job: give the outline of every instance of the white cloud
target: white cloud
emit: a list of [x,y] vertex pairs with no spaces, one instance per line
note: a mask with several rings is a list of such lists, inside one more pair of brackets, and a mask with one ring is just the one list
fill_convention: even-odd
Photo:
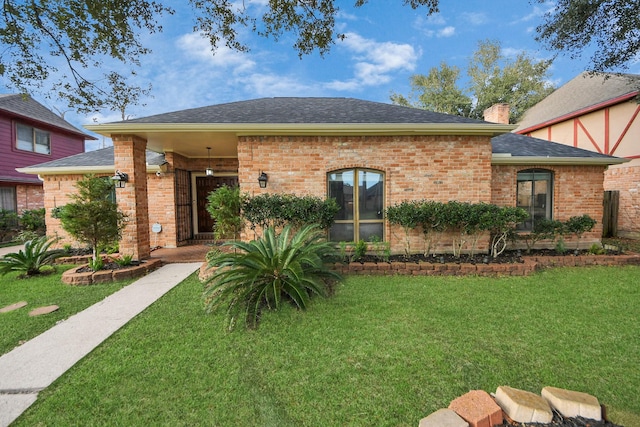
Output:
[[501,50],[501,54],[505,57],[516,57],[521,54],[525,52],[526,51],[522,49],[510,48],[502,48]]
[[247,71],[255,66],[255,62],[251,59],[247,53],[235,51],[224,45],[220,45],[213,53],[209,40],[201,34],[195,33],[189,33],[178,38],[176,44],[186,55],[198,60],[219,68],[233,68],[235,72]]
[[428,16],[426,19],[422,18],[424,24],[429,25],[445,25],[446,21],[442,15],[438,13],[436,13]]
[[448,26],[438,31],[437,36],[438,37],[450,37],[454,35],[455,35],[455,27],[451,26]]
[[248,76],[242,80],[246,92],[251,94],[251,98],[260,97],[305,96],[311,96],[310,93],[314,92],[312,87],[294,78],[286,76],[273,74],[264,74],[256,73]]
[[486,14],[481,12],[467,12],[462,14],[463,19],[473,25],[480,25],[484,24],[488,22],[488,18]]
[[520,24],[525,22],[529,22],[533,20],[537,20],[542,17],[548,12],[553,11],[556,7],[555,2],[551,1],[546,1],[541,4],[541,6],[534,6],[530,13],[527,14],[511,22],[511,25]]
[[392,78],[391,74],[398,71],[414,71],[419,56],[414,47],[408,44],[401,44],[390,42],[378,42],[374,40],[365,38],[355,33],[346,33],[346,39],[339,44],[353,53],[353,59],[357,62],[353,65],[355,77],[347,82],[333,81],[326,86],[332,88],[352,89],[356,86],[373,86],[389,82]]

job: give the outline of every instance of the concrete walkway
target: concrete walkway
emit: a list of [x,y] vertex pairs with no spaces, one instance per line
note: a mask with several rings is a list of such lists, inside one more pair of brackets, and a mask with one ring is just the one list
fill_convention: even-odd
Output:
[[107,338],[200,267],[202,263],[177,263],[164,266],[79,313],[58,324],[49,330],[0,357],[0,427],[6,427],[35,402],[39,391],[44,389]]
[[0,258],[9,253],[16,253],[20,251],[20,250],[24,250],[24,245],[15,245],[17,246],[12,246],[0,248]]

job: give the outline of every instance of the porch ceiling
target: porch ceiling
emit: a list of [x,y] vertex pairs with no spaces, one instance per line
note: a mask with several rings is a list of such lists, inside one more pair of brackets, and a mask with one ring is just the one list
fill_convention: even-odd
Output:
[[159,132],[148,131],[144,132],[134,132],[135,135],[143,139],[147,140],[147,149],[160,153],[167,152],[174,152],[189,158],[207,157],[207,147],[211,147],[211,157],[220,158],[237,158],[237,137],[235,133],[229,132],[173,132],[161,131]]

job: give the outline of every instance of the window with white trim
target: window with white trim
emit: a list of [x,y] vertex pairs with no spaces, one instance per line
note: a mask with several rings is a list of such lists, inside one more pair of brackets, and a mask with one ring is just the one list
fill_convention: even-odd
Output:
[[335,222],[329,231],[329,239],[336,242],[343,241],[350,242],[380,240],[384,240],[384,173],[376,170],[355,168],[329,172],[328,177],[328,197],[335,198],[341,210],[336,214]]
[[16,123],[16,148],[21,150],[44,154],[50,154],[50,133],[46,131],[42,130],[26,125],[20,123]]

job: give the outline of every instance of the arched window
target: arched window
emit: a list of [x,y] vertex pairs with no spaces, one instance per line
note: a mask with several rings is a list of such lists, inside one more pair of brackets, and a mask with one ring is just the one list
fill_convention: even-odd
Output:
[[340,208],[336,216],[335,221],[329,232],[329,238],[333,241],[339,241],[356,242],[360,240],[370,241],[377,239],[381,242],[384,238],[384,173],[375,170],[354,168],[336,171],[328,173],[328,197],[335,198]]
[[533,231],[536,221],[543,219],[552,219],[553,183],[553,172],[548,170],[540,169],[529,169],[518,172],[517,177],[517,206],[526,210],[529,214],[529,218],[524,222],[518,226],[518,230],[527,231]]

